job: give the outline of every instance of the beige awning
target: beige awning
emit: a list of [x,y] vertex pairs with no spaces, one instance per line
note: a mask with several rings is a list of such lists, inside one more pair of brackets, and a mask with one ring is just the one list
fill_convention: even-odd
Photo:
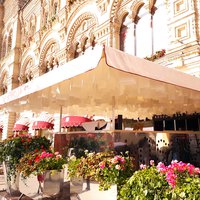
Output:
[[37,112],[47,111],[50,113],[58,113],[60,104],[63,106],[63,113],[74,115],[89,115],[112,116],[114,109],[116,114],[121,114],[125,117],[150,117],[154,114],[172,114],[178,112],[186,112],[191,113],[196,111],[200,112],[200,79],[159,65],[152,62],[129,55],[125,53],[109,47],[104,47],[98,46],[93,50],[86,52],[86,54],[63,65],[58,68],[43,75],[15,89],[0,97],[0,107],[15,111],[31,110]]

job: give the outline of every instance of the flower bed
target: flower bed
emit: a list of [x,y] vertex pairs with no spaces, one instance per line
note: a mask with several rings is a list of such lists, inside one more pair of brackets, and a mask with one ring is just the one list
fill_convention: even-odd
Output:
[[84,157],[78,158],[74,156],[70,157],[68,163],[68,174],[70,178],[77,177],[83,177],[83,179],[85,179],[89,181],[97,181],[99,189],[100,190],[106,190],[110,189],[112,185],[117,185],[118,189],[128,180],[133,173],[134,171],[133,159],[128,156],[115,155],[114,152],[101,152],[99,153],[87,153]]

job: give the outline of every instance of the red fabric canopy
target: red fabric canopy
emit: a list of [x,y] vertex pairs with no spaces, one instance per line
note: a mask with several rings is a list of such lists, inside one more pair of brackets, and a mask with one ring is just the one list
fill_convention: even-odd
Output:
[[4,131],[3,130],[3,123],[4,122],[0,121],[0,132]]
[[29,127],[27,125],[23,124],[17,124],[17,122],[14,126],[13,131],[28,131]]
[[35,121],[33,124],[32,128],[33,130],[38,129],[53,129],[54,125],[54,124],[44,121]]
[[54,119],[53,115],[46,113],[41,113],[39,117],[35,119],[35,122],[34,120],[32,128],[33,130],[38,129],[53,129],[54,127]]
[[87,122],[93,121],[92,120],[86,117],[78,116],[66,116],[62,118],[61,127],[75,127],[82,126],[82,123]]

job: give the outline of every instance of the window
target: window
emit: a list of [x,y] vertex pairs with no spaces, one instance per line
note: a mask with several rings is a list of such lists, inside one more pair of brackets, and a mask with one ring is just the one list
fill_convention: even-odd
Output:
[[174,14],[177,15],[182,13],[188,11],[188,6],[187,1],[183,0],[177,0],[179,1],[175,1],[174,4]]
[[131,19],[126,15],[123,20],[122,23],[120,30],[120,50],[121,50],[128,53],[133,54],[134,54],[134,39],[133,32],[134,32],[133,28],[133,24],[131,23]]
[[175,37],[181,39],[179,38],[183,38],[188,37],[187,26],[186,22],[185,24],[183,24],[179,26],[175,27],[175,35],[176,33]]

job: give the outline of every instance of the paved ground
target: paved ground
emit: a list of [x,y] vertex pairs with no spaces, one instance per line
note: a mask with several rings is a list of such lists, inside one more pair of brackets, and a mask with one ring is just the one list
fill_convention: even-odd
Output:
[[[36,199],[47,200],[70,200],[70,195],[69,182],[65,182],[61,191],[59,194],[53,197],[44,197],[46,198],[39,197]],[[0,194],[0,200],[19,200],[20,196],[18,195],[12,196],[8,194],[4,189],[2,192],[3,187],[0,188],[1,189]],[[26,196],[23,196],[22,195],[21,200],[32,200],[32,199]],[[71,200],[76,200],[72,198]]]

